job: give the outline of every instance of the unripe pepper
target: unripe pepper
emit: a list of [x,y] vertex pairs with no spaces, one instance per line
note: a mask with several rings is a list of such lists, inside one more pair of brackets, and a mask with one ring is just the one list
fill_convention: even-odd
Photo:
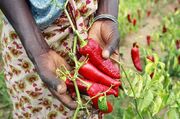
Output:
[[[99,110],[103,113],[107,113],[105,114],[110,113],[113,111],[113,108],[110,102],[108,100],[107,103],[107,108],[109,108],[105,111],[103,110]],[[104,95],[100,95],[102,96],[99,96],[95,98],[92,99],[93,104],[94,108],[99,109],[98,104],[99,98]],[[93,97],[92,95],[91,97]]]
[[119,68],[115,67],[115,66],[110,59],[104,59],[102,56],[102,49],[96,41],[91,38],[87,40],[89,41],[88,42],[85,46],[81,47],[80,47],[79,51],[81,55],[88,55],[88,57],[91,63],[97,67],[98,69],[112,78],[119,79],[120,77],[120,73]]
[[131,56],[133,63],[135,67],[138,71],[142,72],[142,68],[140,60],[139,48],[137,44],[138,43],[133,43],[133,48],[131,50]]

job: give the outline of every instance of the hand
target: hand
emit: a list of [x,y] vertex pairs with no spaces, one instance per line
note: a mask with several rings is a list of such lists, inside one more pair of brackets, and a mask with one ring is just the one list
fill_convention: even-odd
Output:
[[88,34],[89,34],[88,38],[92,38],[98,42],[103,49],[102,56],[105,58],[109,58],[112,54],[112,58],[113,56],[114,58],[119,60],[119,49],[118,51],[119,43],[119,36],[118,25],[112,21],[110,20],[101,20],[94,22],[90,29]]
[[57,68],[58,68],[63,65],[66,66],[67,69],[70,69],[69,65],[66,62],[66,61],[55,52],[50,50],[48,52],[41,55],[37,57],[35,57],[35,66],[38,71],[39,74],[41,78],[48,86],[48,87],[52,94],[56,96],[58,100],[60,100],[64,105],[70,109],[76,109],[77,105],[77,103],[70,98],[66,93],[67,88],[66,85],[63,80],[61,80],[57,79],[57,77],[55,73]]

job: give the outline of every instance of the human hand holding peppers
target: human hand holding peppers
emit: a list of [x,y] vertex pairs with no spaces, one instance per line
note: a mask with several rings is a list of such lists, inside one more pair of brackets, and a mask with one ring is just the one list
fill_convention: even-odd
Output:
[[119,57],[119,53],[118,48],[120,39],[119,36],[118,25],[114,22],[110,20],[101,20],[94,22],[90,29],[88,34],[90,35],[88,37],[93,39],[99,43],[99,44],[103,49],[102,56],[107,59],[108,58],[109,58],[112,54],[114,58],[118,59]]
[[[109,80],[111,78],[104,78],[107,79],[102,81],[108,83],[104,83],[104,85],[108,85],[109,87],[108,82],[109,82],[113,82],[113,80],[114,79],[119,79],[120,77],[119,69],[118,65],[117,65],[108,59],[111,55],[115,59],[119,60],[119,53],[118,49],[119,43],[119,39],[118,24],[115,23],[115,22],[108,19],[102,19],[94,22],[90,29],[88,33],[88,44],[85,46],[80,48],[80,53],[84,55],[86,55],[88,54],[90,62],[106,75],[109,75],[105,77],[111,77],[112,79],[112,80]],[[114,0],[110,1],[106,0],[101,0],[99,4],[99,8],[97,12],[97,15],[102,14],[110,14],[116,17],[117,17],[118,11],[118,0]],[[89,63],[86,63],[80,70],[80,74],[83,74],[84,71],[90,66]],[[93,105],[97,108],[97,100],[99,100],[99,97],[98,97],[91,101],[93,101]],[[119,86],[117,86],[113,88],[117,89],[116,90],[117,93],[118,91]],[[100,81],[102,78],[103,75],[98,75],[97,78],[101,77]],[[84,73],[85,74],[87,74],[86,76],[84,75],[84,77],[88,78],[88,74],[89,75],[91,74]],[[113,5],[115,8],[114,10],[108,8],[112,8]],[[97,82],[98,82],[97,79],[93,78]],[[88,69],[91,73],[92,76],[92,71],[91,71]]]
[[[102,71],[105,75],[98,75],[96,78],[97,81],[97,77],[101,77],[102,79],[102,76],[109,75],[108,79],[107,81],[105,77],[104,81],[106,80],[107,82],[108,83],[104,83],[108,85],[110,89],[112,88],[109,84],[109,79],[119,79],[120,77],[119,68],[113,64],[111,60],[107,59],[114,51],[118,45],[119,39],[118,27],[115,23],[110,20],[104,20],[108,22],[109,29],[102,32],[102,29],[105,29],[106,25],[99,24],[103,26],[104,27],[100,27],[100,30],[92,27],[91,28],[89,32],[89,33],[93,32],[92,33],[95,39],[90,39],[86,40],[82,39],[80,35],[77,30],[76,30],[74,25],[67,10],[65,9],[65,13],[71,25],[74,32],[78,37],[80,41],[79,53],[84,56],[88,55],[88,58],[91,63],[99,69],[96,70],[100,70],[99,73]],[[70,57],[74,60],[75,64],[75,71],[71,80],[73,83],[76,91],[78,103],[78,106],[75,112],[74,117],[76,117],[76,115],[79,109],[82,108],[82,102],[80,98],[79,93],[78,87],[80,88],[80,92],[84,89],[82,89],[78,86],[77,79],[78,73],[76,72],[80,69],[79,64],[76,58],[75,59],[76,49],[76,42],[77,42],[75,37],[72,53],[70,53]],[[102,110],[107,109],[109,110],[112,106],[109,104],[111,103],[106,103],[106,99],[104,103],[100,103],[104,105],[98,106],[99,110],[102,106]],[[118,86],[119,88],[120,82],[112,84],[113,86],[115,85],[117,87],[113,87],[117,90],[112,89],[116,93],[115,96],[119,95],[118,94]],[[89,90],[91,89],[95,89],[94,91],[98,91],[96,89],[95,87],[103,86],[102,84],[94,85],[98,83],[95,83],[96,81],[94,81],[92,86],[94,86],[94,88],[91,87]],[[84,73],[80,74],[90,80],[91,79],[90,77],[91,75],[84,76],[85,71]],[[106,47],[106,51],[102,51],[102,47],[105,47],[100,43],[104,43]],[[92,97],[96,96],[96,94],[101,92],[102,91],[98,92],[92,95],[88,93],[89,96]],[[58,71],[63,72],[59,74],[63,74],[66,78],[66,73],[65,73],[67,70],[64,72],[60,70]],[[93,101],[93,105],[97,105],[97,101]],[[93,25],[97,23],[101,23],[100,21],[96,21]],[[95,100],[99,100],[99,96],[95,98]],[[103,1],[107,1],[102,3],[105,3],[110,1],[105,0]],[[100,26],[98,25],[94,27],[98,28]],[[68,2],[66,2],[65,7],[66,8],[66,6]],[[103,108],[108,106],[109,108],[105,108]],[[113,3],[117,3],[115,2],[110,2]],[[91,34],[88,35],[91,37]],[[99,43],[96,41],[100,41],[100,42]],[[99,40],[101,39],[103,42]],[[106,24],[105,21],[104,24]],[[101,94],[104,95],[104,94],[105,93]],[[111,112],[112,110],[112,108],[111,108]],[[98,36],[100,37],[95,37]],[[88,64],[87,67],[89,66]]]
[[[94,65],[101,71],[111,77],[111,78],[118,79],[120,78],[120,72],[118,66],[113,63],[108,57],[109,57],[111,53],[113,53],[115,49],[118,49],[119,39],[119,35],[118,31],[117,24],[112,21],[108,20],[102,21],[97,21],[94,23],[89,31],[89,35],[88,42],[84,41],[83,45],[80,45],[80,49],[79,50],[80,54],[84,55],[88,55],[90,62]],[[117,53],[115,54],[117,61],[119,58],[119,53]],[[108,58],[108,59],[103,58],[103,56],[107,58]],[[104,50],[102,49],[104,46]],[[106,29],[108,30],[105,30]]]
[[63,102],[64,105],[71,109],[76,109],[77,103],[70,98],[71,97],[66,94],[66,87],[65,83],[61,80],[57,79],[55,72],[56,68],[57,68],[62,65],[66,65],[67,67],[67,63],[63,60],[63,58],[59,56],[56,52],[52,51],[48,45],[45,41],[40,31],[35,22],[28,6],[25,0],[18,0],[18,2],[12,2],[12,0],[1,0],[0,3],[0,8],[11,24],[15,30],[20,39],[25,50],[30,60],[31,60],[35,67],[42,80],[48,87],[52,93],[56,96],[59,101]]
[[[120,39],[118,28],[118,24],[114,21],[111,19],[105,18],[101,18],[103,19],[97,19],[93,24],[90,29],[88,33],[88,38],[92,41],[91,39],[95,40],[100,46],[102,49],[98,48],[97,49],[102,52],[96,53],[102,57],[96,58],[102,60],[100,61],[105,63],[103,63],[93,62],[94,60],[91,61],[92,63],[93,64],[97,66],[101,71],[113,78],[119,79],[120,78],[119,69],[118,65],[115,63],[109,60],[110,56],[117,60],[119,60],[119,52],[118,48]],[[100,0],[99,3],[99,7],[96,13],[96,16],[105,14],[110,15],[112,15],[116,20],[118,16],[118,10],[119,0]],[[98,65],[100,64],[104,67],[99,67]],[[101,58],[108,59],[105,61]],[[109,65],[109,67],[105,67],[108,65]],[[115,67],[113,66],[111,65],[115,65]],[[112,70],[108,70],[108,68],[110,69]],[[112,8],[113,6],[113,10]]]

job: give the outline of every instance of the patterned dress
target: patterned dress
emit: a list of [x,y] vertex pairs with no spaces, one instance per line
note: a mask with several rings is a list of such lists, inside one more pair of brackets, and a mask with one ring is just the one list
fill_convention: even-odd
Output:
[[[5,80],[13,105],[13,118],[16,119],[67,119],[71,117],[74,111],[69,110],[64,106],[55,98],[52,95],[42,81],[36,71],[33,64],[28,57],[21,43],[19,38],[10,24],[5,20],[4,20],[1,38],[2,47],[3,49],[2,53],[2,57],[4,62],[4,66]],[[68,61],[69,61],[67,52],[71,49],[72,45],[73,35],[72,30],[66,17],[63,12],[60,17],[53,22],[50,26],[42,30],[43,35],[45,40],[53,50],[54,50]],[[93,13],[97,10],[97,0],[70,0],[70,6],[71,16],[74,16],[74,23],[76,24],[77,28],[81,35],[85,38],[87,37],[87,32],[88,26],[93,17]],[[97,114],[93,114],[90,118],[97,118]]]

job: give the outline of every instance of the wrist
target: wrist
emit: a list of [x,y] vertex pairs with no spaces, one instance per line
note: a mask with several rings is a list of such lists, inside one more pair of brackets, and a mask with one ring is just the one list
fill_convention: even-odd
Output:
[[95,17],[93,22],[100,20],[109,20],[117,24],[118,24],[118,21],[116,17],[112,15],[108,14],[101,14]]
[[103,14],[109,14],[117,18],[118,16],[118,12],[119,0],[99,0],[99,4],[98,9],[96,13],[96,16]]

